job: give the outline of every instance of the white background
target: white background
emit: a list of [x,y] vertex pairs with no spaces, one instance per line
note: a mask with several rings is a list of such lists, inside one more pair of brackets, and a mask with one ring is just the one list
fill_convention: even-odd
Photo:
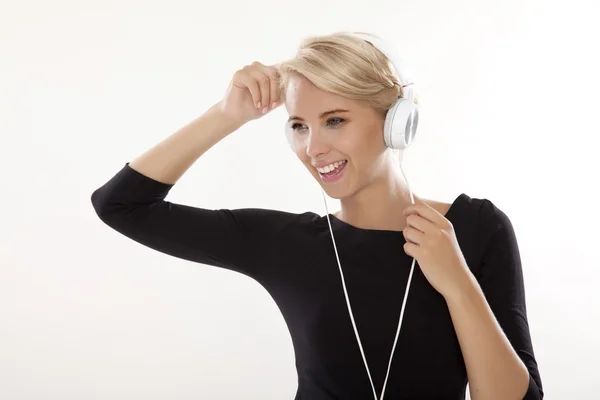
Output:
[[[404,170],[414,191],[423,197],[450,202],[461,192],[493,201],[512,220],[521,249],[531,333],[547,399],[588,399],[599,392],[600,314],[598,243],[598,92],[598,2],[530,0],[492,1],[399,0],[158,2],[124,0],[117,2],[35,1],[3,2],[0,11],[0,204],[0,399],[292,399],[297,387],[292,345],[285,323],[269,294],[253,280],[234,272],[176,259],[144,247],[111,230],[97,218],[90,201],[91,193],[137,156],[199,115],[223,95],[233,71],[256,60],[269,65],[294,54],[301,37],[347,29],[370,31],[386,38],[412,64],[423,106],[417,140],[405,156]],[[289,211],[326,213],[318,185],[286,146],[282,126],[287,113],[283,107],[235,132],[205,154],[174,187],[167,200],[205,208],[271,208]],[[331,213],[340,205],[330,198]]]

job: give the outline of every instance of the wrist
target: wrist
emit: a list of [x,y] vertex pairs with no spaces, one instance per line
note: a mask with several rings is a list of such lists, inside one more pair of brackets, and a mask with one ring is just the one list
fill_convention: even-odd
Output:
[[477,294],[477,292],[480,288],[478,283],[476,279],[472,273],[468,268],[464,268],[456,279],[454,285],[448,290],[442,294],[447,303],[457,303],[462,301],[466,298],[472,297],[473,295]]
[[212,105],[208,111],[216,120],[219,120],[223,127],[225,131],[232,132],[238,129],[247,123],[248,121],[244,120],[240,120],[224,112],[223,107],[222,100]]

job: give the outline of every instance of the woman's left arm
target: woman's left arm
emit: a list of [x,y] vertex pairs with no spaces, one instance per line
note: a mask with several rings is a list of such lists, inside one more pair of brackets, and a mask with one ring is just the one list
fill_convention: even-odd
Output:
[[[497,320],[480,286],[470,272],[465,278],[462,291],[454,296],[447,296],[446,300],[466,366],[471,396],[471,400],[490,399],[542,399],[542,393],[530,376],[530,372],[511,344],[509,339]],[[529,341],[527,325],[524,306],[513,305],[512,311],[507,308],[503,311],[507,313],[513,312],[514,321],[508,322],[510,331],[518,335],[522,335],[518,339],[521,343]],[[533,358],[532,353],[526,352],[528,358]]]
[[483,253],[477,279],[468,267],[456,240],[452,226],[443,216],[426,206],[409,206],[406,214],[416,214],[407,218],[411,228],[406,230],[407,242],[405,249],[409,255],[416,256],[420,266],[429,281],[445,298],[459,342],[467,370],[471,399],[533,400],[543,398],[543,389],[535,358],[527,319],[523,276],[519,250],[513,227],[508,217],[488,200],[481,206],[482,220],[492,221],[483,225],[494,228]]

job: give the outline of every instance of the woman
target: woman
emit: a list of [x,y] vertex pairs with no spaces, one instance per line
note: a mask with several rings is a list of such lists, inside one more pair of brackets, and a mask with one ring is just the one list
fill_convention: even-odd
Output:
[[[299,381],[296,399],[366,399],[385,395],[385,399],[464,399],[468,381],[472,399],[542,399],[543,391],[529,332],[519,250],[510,219],[489,200],[472,198],[462,192],[451,204],[416,197],[411,205],[407,185],[382,135],[385,113],[404,93],[385,56],[367,42],[343,33],[307,38],[294,58],[271,67],[255,62],[235,72],[224,98],[185,126],[125,166],[91,196],[97,215],[109,226],[144,245],[179,258],[240,272],[256,280],[270,293],[280,309],[292,336]],[[195,161],[219,141],[252,120],[259,118],[283,103],[287,109],[295,154],[330,197],[341,199],[341,211],[326,218],[310,212],[298,214],[266,209],[204,209],[164,201],[170,189]],[[390,358],[412,258],[418,261],[410,286],[410,294],[391,365]],[[362,345],[358,346],[336,263],[328,222],[333,230],[354,320]]]

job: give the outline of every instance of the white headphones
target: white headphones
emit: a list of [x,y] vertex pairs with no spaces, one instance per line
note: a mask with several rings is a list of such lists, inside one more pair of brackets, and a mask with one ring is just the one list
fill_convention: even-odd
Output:
[[[345,35],[361,39],[371,44],[388,58],[394,69],[395,74],[401,83],[403,97],[399,98],[395,104],[389,109],[386,115],[383,132],[384,140],[387,147],[401,151],[409,147],[414,140],[418,126],[419,112],[419,105],[414,102],[414,82],[406,64],[401,57],[394,53],[381,39],[376,36],[362,33],[349,32]],[[293,130],[286,124],[285,134],[289,145],[293,148]]]

